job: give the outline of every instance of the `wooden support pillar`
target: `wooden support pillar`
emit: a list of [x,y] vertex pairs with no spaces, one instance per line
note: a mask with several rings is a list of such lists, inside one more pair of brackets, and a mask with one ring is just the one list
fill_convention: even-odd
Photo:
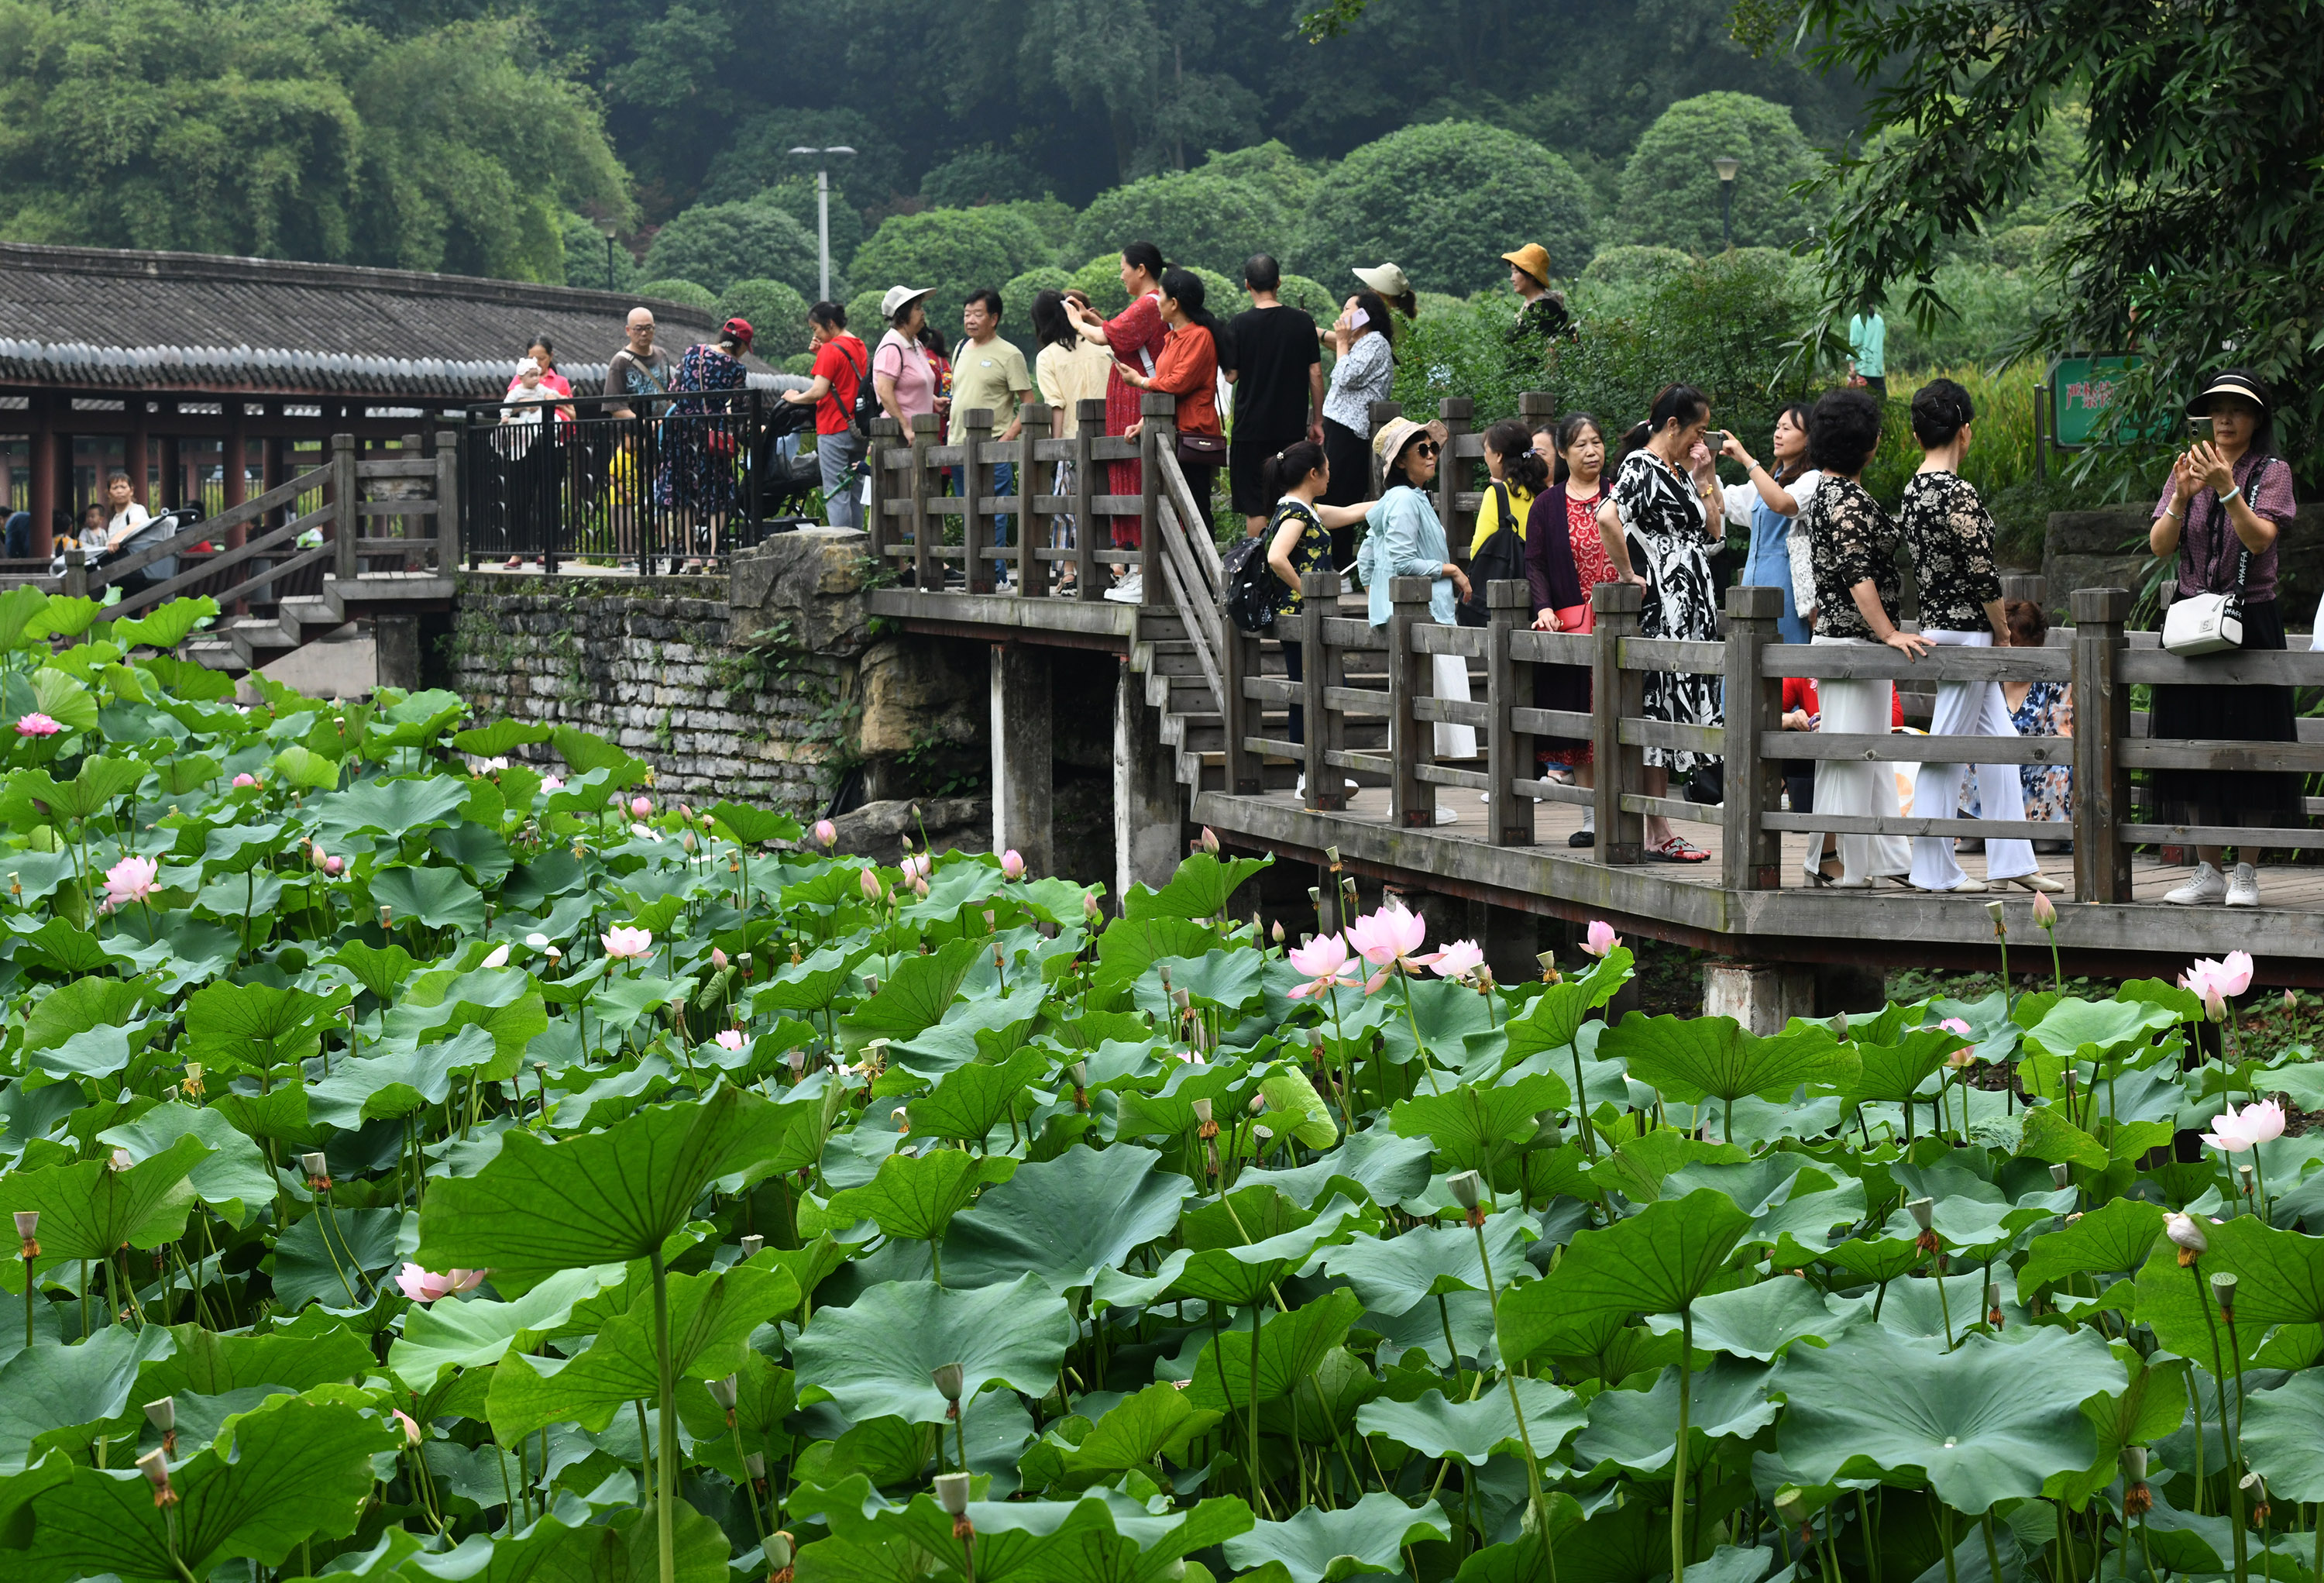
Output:
[[1637,635],[1644,593],[1635,583],[1600,583],[1591,591],[1594,643],[1592,731],[1598,858],[1607,864],[1635,865],[1644,862],[1642,815],[1622,810],[1620,796],[1643,792],[1642,749],[1618,742],[1619,721],[1643,713],[1643,671],[1622,669],[1618,662],[1621,641]]
[[1180,837],[1185,824],[1184,797],[1176,775],[1173,751],[1160,740],[1157,726],[1145,704],[1144,678],[1120,666],[1115,702],[1113,826],[1115,839],[1115,898],[1118,908],[1135,882],[1157,889],[1167,883],[1184,853]]
[[1102,398],[1090,398],[1076,403],[1072,511],[1075,526],[1075,597],[1084,602],[1101,600],[1105,591],[1097,572],[1101,532],[1111,545],[1111,518],[1102,526],[1093,511],[1093,497],[1101,492],[1096,480],[1097,463],[1092,458],[1093,440],[1104,433],[1105,404]]
[[1485,589],[1489,610],[1485,662],[1486,697],[1490,717],[1487,731],[1488,814],[1489,839],[1500,846],[1531,846],[1536,839],[1535,799],[1516,794],[1512,787],[1517,780],[1532,781],[1536,775],[1533,734],[1515,730],[1512,709],[1533,706],[1532,666],[1519,667],[1511,657],[1511,639],[1516,632],[1530,629],[1533,614],[1528,583],[1508,579],[1489,583]]
[[962,464],[959,477],[965,590],[973,595],[993,592],[993,563],[990,557],[992,517],[982,509],[994,479],[982,458],[982,451],[992,437],[993,413],[991,409],[968,409],[963,415]]
[[163,436],[161,441],[161,473],[163,481],[161,491],[150,508],[158,511],[165,507],[173,507],[191,497],[187,483],[184,449],[180,436],[171,432]]
[[873,420],[867,439],[865,460],[869,486],[864,522],[869,539],[868,551],[875,567],[892,572],[896,566],[888,551],[896,539],[895,523],[885,508],[895,494],[894,480],[885,463],[890,451],[899,443],[902,430],[895,419],[883,415]]
[[[1706,964],[1703,969],[1703,1012],[1705,1015],[1733,1017],[1747,1032],[1765,1038],[1779,1033],[1793,1018],[1810,1019],[1815,1015],[1815,973],[1810,967],[1788,964]],[[1718,1112],[1708,1112],[1715,1123]]]
[[1305,807],[1314,811],[1344,810],[1346,779],[1341,768],[1327,763],[1327,754],[1342,745],[1343,716],[1326,708],[1326,690],[1342,684],[1342,666],[1338,652],[1325,646],[1323,621],[1335,615],[1342,579],[1336,569],[1305,572],[1301,578],[1302,608],[1297,619],[1303,662],[1303,681]]
[[[1469,559],[1465,550],[1473,537],[1473,520],[1466,528],[1457,503],[1460,491],[1470,480],[1470,467],[1465,461],[1455,465],[1455,445],[1471,428],[1474,407],[1472,397],[1458,396],[1441,399],[1439,415],[1448,432],[1441,455],[1436,484],[1438,518],[1445,530],[1454,559],[1465,565]],[[1516,524],[1521,538],[1524,523]]]
[[328,454],[330,465],[331,535],[335,542],[335,574],[343,584],[351,585],[359,577],[361,569],[355,546],[360,529],[356,466],[356,442],[353,435],[342,432],[332,435]]
[[[248,444],[245,403],[231,400],[226,403],[230,410],[228,430],[222,459],[223,508],[231,509],[244,503],[248,496],[245,475]],[[239,547],[245,536],[245,530],[238,526],[229,531],[229,547]]]
[[1739,586],[1727,589],[1728,637],[1726,653],[1723,848],[1722,884],[1729,890],[1773,890],[1780,888],[1780,835],[1763,827],[1764,814],[1775,806],[1782,790],[1782,761],[1760,754],[1761,734],[1781,727],[1781,680],[1763,676],[1762,650],[1777,640],[1776,624],[1784,604],[1780,588]]
[[1038,552],[1051,539],[1052,514],[1036,510],[1036,501],[1047,491],[1041,478],[1041,469],[1047,466],[1038,456],[1038,447],[1050,438],[1054,409],[1037,402],[1025,404],[1019,412],[1020,430],[1016,465],[1016,490],[1019,506],[1017,515],[1018,534],[1014,560],[1017,570],[1017,592],[1021,596],[1044,597],[1049,595],[1053,563],[1040,559]]
[[[1165,573],[1160,507],[1163,493],[1159,458],[1166,449],[1176,449],[1176,396],[1147,391],[1140,398],[1140,547],[1136,570],[1141,580],[1141,604],[1169,606]],[[1184,524],[1190,534],[1199,530],[1198,523]]]
[[[124,442],[124,470],[131,480],[134,498],[152,510],[158,503],[150,476],[150,449],[145,401],[134,393],[125,403],[130,408],[131,430]],[[105,481],[100,477],[100,495]]]
[[1231,619],[1221,621],[1222,651],[1220,660],[1223,692],[1223,759],[1225,791],[1233,795],[1259,795],[1263,790],[1263,757],[1244,745],[1248,737],[1262,736],[1264,704],[1247,696],[1246,680],[1264,674],[1259,639],[1240,630]]
[[1388,624],[1389,750],[1393,770],[1391,798],[1392,823],[1398,827],[1434,827],[1436,821],[1436,791],[1415,773],[1423,764],[1433,763],[1434,725],[1418,719],[1413,707],[1416,699],[1434,694],[1432,656],[1417,652],[1413,642],[1414,629],[1430,624],[1429,599],[1433,586],[1431,579],[1397,577],[1390,581],[1391,614]]
[[1045,876],[1055,867],[1052,688],[1051,653],[1025,643],[996,643],[991,651],[991,708],[992,851],[1018,850],[1031,875]]
[[1540,391],[1525,391],[1518,394],[1518,415],[1531,432],[1554,421],[1557,414],[1556,398],[1551,393]]
[[912,414],[910,443],[911,459],[908,480],[910,523],[914,547],[914,586],[919,592],[942,591],[945,580],[940,563],[934,556],[936,516],[929,511],[928,502],[934,492],[926,453],[936,444],[937,423],[934,413]]
[[48,558],[54,554],[53,513],[58,509],[60,495],[51,399],[42,393],[32,397],[32,430],[29,446],[30,500],[32,551],[36,557]]
[[2075,629],[2071,651],[2075,718],[2072,742],[2074,849],[2077,899],[2087,903],[2126,903],[2132,899],[2129,847],[2119,837],[2117,826],[2129,816],[2130,776],[2120,762],[2119,745],[2129,738],[2130,687],[2119,675],[2131,594],[2123,588],[2079,588],[2070,597]]

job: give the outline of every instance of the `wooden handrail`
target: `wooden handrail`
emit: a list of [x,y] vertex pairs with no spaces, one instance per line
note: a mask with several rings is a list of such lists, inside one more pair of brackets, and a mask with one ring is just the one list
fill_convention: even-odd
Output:
[[327,478],[327,471],[319,469],[300,476],[213,516],[201,519],[160,543],[91,570],[88,581],[92,588],[100,588],[204,541],[217,537],[229,529],[255,520],[268,511],[294,502],[303,493],[321,486]]

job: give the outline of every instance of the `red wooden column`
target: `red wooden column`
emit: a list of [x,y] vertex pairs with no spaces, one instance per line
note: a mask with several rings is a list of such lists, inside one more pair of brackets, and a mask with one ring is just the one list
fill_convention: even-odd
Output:
[[[229,423],[223,460],[223,508],[231,509],[243,504],[247,498],[245,474],[248,447],[247,423],[245,414],[246,403],[237,399],[229,402]],[[244,541],[244,530],[237,525],[228,531],[228,547],[237,547]]]
[[31,400],[32,431],[29,449],[31,475],[30,503],[33,554],[43,559],[54,554],[52,518],[58,505],[58,486],[55,438],[51,431],[51,406],[46,393],[35,393]]
[[[133,484],[133,498],[152,509],[156,502],[148,498],[152,492],[149,477],[149,446],[145,400],[134,394],[129,398],[131,430],[124,441],[124,469]],[[101,496],[105,481],[100,476],[99,482]]]

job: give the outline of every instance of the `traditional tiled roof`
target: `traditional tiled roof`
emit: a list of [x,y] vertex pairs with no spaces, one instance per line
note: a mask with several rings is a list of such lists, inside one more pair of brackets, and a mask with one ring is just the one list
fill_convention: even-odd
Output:
[[641,301],[651,308],[672,350],[702,338],[715,323],[702,311],[673,301],[530,282],[251,258],[0,243],[0,384],[434,398],[458,401],[498,396],[530,337],[547,333],[558,349],[560,368],[579,391],[602,384],[608,356],[622,344],[625,315]]

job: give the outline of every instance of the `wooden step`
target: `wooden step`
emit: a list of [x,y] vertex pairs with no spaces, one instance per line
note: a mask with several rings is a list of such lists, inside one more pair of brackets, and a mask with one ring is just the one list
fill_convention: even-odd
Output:
[[230,640],[221,638],[189,641],[186,651],[188,658],[206,668],[238,676],[246,673],[250,668],[245,659]]

